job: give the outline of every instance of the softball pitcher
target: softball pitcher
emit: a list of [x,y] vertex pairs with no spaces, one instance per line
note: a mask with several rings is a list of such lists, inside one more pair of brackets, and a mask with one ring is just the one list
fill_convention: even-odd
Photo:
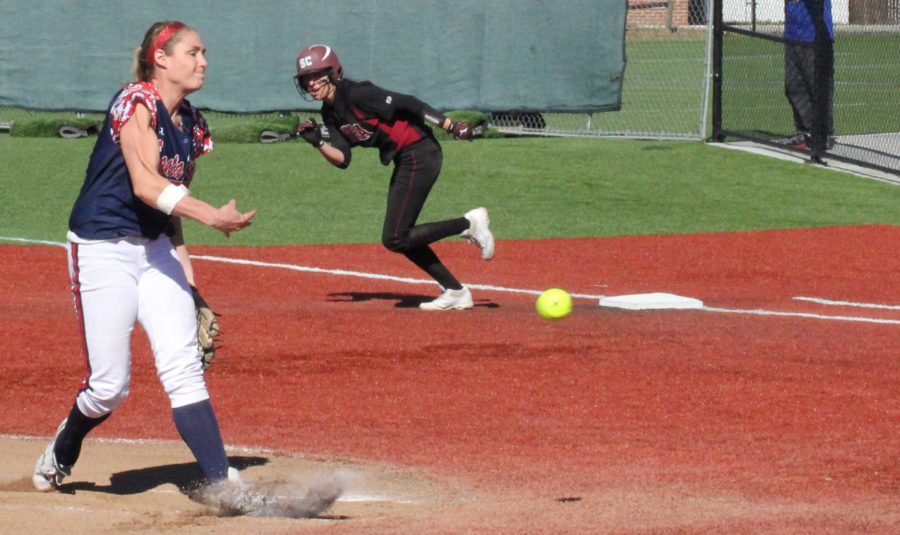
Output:
[[297,133],[318,150],[334,166],[344,169],[351,163],[351,146],[377,147],[383,166],[394,162],[382,232],[382,243],[390,251],[402,254],[437,281],[444,290],[438,299],[419,305],[426,310],[468,309],[474,307],[471,292],[461,284],[435,254],[429,244],[450,236],[458,235],[479,246],[483,260],[490,260],[494,254],[494,239],[489,227],[489,218],[486,208],[475,208],[459,218],[422,224],[415,224],[441,169],[442,151],[428,124],[447,130],[457,139],[473,140],[472,128],[466,122],[454,122],[415,97],[385,90],[369,82],[356,82],[344,78],[342,66],[335,52],[327,45],[313,45],[301,51],[296,62],[297,73],[294,79],[300,94],[322,102],[321,116],[330,138],[327,142],[321,127],[313,118],[300,125]]
[[137,319],[149,337],[158,375],[168,396],[177,429],[199,463],[209,483],[226,479],[228,464],[216,417],[210,402],[197,345],[197,322],[191,289],[193,273],[182,235],[181,218],[188,217],[228,234],[249,226],[256,211],[238,212],[234,199],[219,209],[192,197],[187,189],[194,175],[196,158],[212,149],[209,129],[200,112],[184,98],[203,87],[207,65],[203,41],[195,30],[179,22],[165,21],[152,24],[135,56],[135,81],[114,95],[88,165],[85,181],[70,215],[67,250],[72,288],[88,371],[67,418],[63,421],[34,467],[33,482],[38,491],[57,489],[77,461],[85,435],[101,423],[128,397],[131,374],[130,338]]

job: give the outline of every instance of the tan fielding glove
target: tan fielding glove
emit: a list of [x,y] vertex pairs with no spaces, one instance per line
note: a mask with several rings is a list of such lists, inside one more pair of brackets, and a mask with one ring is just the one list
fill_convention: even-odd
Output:
[[203,366],[204,371],[209,368],[215,357],[215,344],[216,340],[221,334],[221,330],[218,322],[216,313],[211,310],[206,302],[201,295],[196,287],[191,286],[192,293],[195,305],[197,315],[198,333],[198,350]]

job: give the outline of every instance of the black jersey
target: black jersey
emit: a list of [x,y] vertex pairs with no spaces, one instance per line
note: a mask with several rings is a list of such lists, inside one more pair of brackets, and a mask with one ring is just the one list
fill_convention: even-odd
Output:
[[388,165],[405,147],[426,139],[437,143],[431,130],[425,123],[425,113],[436,113],[426,104],[412,96],[385,90],[369,82],[360,82],[344,79],[337,83],[333,103],[323,103],[321,112],[323,121],[331,136],[330,143],[344,153],[344,164],[340,167],[347,167],[350,162],[350,148],[356,146],[379,148],[381,164]]

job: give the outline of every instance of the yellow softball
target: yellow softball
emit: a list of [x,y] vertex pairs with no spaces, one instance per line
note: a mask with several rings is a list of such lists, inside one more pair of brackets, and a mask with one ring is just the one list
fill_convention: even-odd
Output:
[[555,320],[560,319],[570,314],[572,310],[572,299],[569,293],[562,289],[556,288],[545,290],[537,299],[535,305],[537,312],[544,318],[550,320]]

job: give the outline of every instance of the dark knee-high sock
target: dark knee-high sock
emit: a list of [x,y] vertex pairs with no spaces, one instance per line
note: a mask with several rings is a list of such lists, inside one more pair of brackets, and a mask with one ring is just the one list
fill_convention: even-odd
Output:
[[54,449],[57,461],[60,465],[69,467],[74,465],[80,455],[83,441],[88,433],[108,418],[110,413],[98,418],[89,418],[80,411],[76,403],[74,403],[67,420],[65,427],[57,439]]
[[465,217],[448,220],[419,224],[410,229],[408,248],[414,249],[451,236],[456,236],[466,230],[470,227],[470,222]]
[[205,400],[193,404],[176,408],[172,410],[175,423],[180,435],[197,460],[209,483],[227,479],[228,462],[216,417],[210,401]]
[[457,290],[463,288],[460,283],[439,259],[430,247],[423,246],[404,253],[406,257],[437,281],[440,285],[446,289]]

